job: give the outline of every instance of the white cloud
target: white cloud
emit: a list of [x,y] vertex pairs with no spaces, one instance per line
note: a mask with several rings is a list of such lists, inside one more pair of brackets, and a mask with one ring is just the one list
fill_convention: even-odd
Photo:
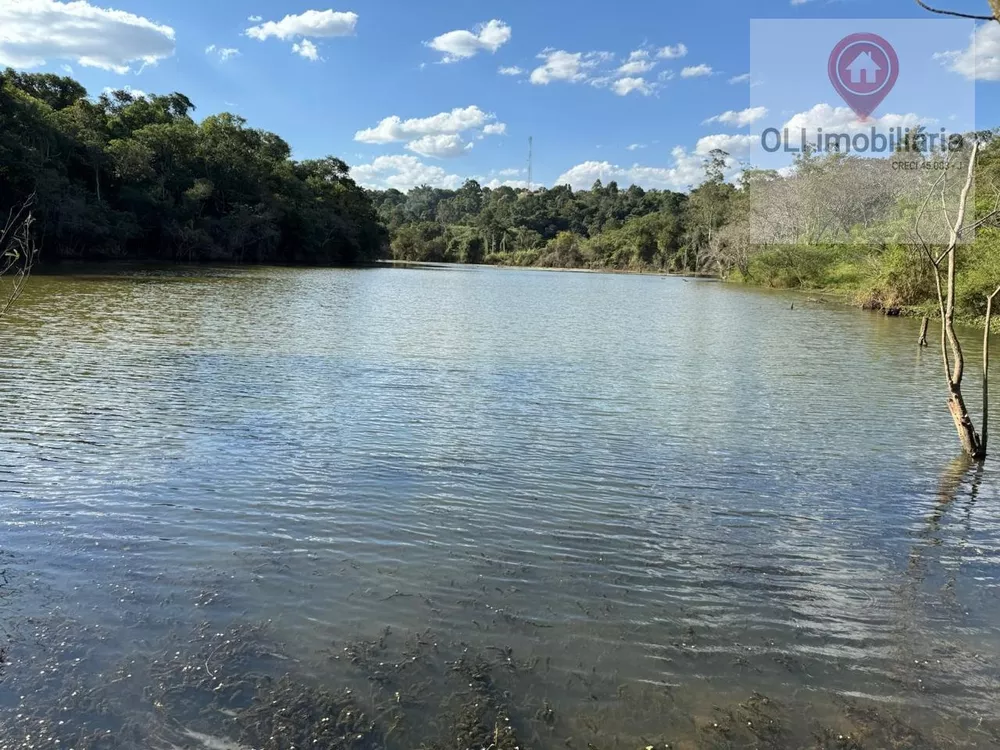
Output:
[[511,66],[507,67],[500,67],[498,70],[498,74],[506,76],[518,76],[523,75],[525,71],[521,68],[516,66]]
[[252,15],[247,18],[247,22],[248,21],[252,23],[258,23],[263,20],[262,16],[256,15]]
[[699,65],[686,67],[681,70],[681,78],[690,78],[708,76],[712,75],[714,71],[709,65],[703,64],[699,64]]
[[506,123],[492,123],[486,125],[483,129],[483,135],[506,135],[507,126]]
[[618,68],[618,73],[623,76],[637,76],[650,71],[656,66],[656,62],[650,59],[649,52],[645,50],[637,50],[630,53],[629,59]]
[[135,98],[141,98],[148,99],[150,95],[146,92],[138,89],[134,89],[128,85],[120,87],[105,87],[102,92],[104,95],[111,96],[116,91],[123,90]]
[[570,168],[556,179],[555,185],[569,185],[578,190],[588,189],[599,179],[604,183],[615,181],[624,186],[636,184],[649,188],[674,189],[676,182],[672,169],[647,167],[636,165],[629,167],[622,167],[606,161],[587,161]]
[[[636,93],[646,96],[656,93],[664,82],[673,78],[673,72],[668,70],[661,71],[654,80],[645,76],[659,64],[653,57],[653,50],[640,49],[630,52],[627,57],[616,62],[616,56],[609,52],[596,51],[586,52],[571,52],[549,48],[537,55],[544,63],[531,72],[530,81],[537,85],[546,85],[555,81],[574,83],[585,82],[597,88],[608,89],[620,96]],[[673,57],[688,53],[684,45],[668,48]],[[665,57],[664,49],[660,49],[656,56]]]
[[666,46],[659,50],[658,57],[665,59],[676,59],[684,57],[688,54],[688,49],[685,44],[681,43],[673,46]]
[[520,168],[507,168],[505,169],[501,169],[495,173],[499,175],[505,177],[514,177],[520,175],[524,170]]
[[319,60],[319,56],[318,49],[315,44],[308,39],[304,39],[300,42],[294,43],[292,49],[294,53],[312,61],[316,61]]
[[821,127],[826,133],[870,133],[872,126],[879,130],[900,127],[905,129],[931,125],[937,122],[930,118],[923,118],[914,113],[902,114],[887,114],[877,118],[869,118],[866,122],[861,122],[854,111],[847,107],[834,107],[828,104],[823,103],[816,105],[809,110],[796,114],[783,126],[793,133],[799,133],[804,129],[808,138],[814,136]]
[[760,144],[759,136],[753,135],[744,135],[716,134],[703,137],[697,143],[694,150],[695,155],[706,156],[712,151],[717,149],[725,151],[733,156],[744,156],[754,151]]
[[485,113],[475,105],[463,108],[458,108],[426,118],[416,118],[404,120],[398,116],[391,116],[384,119],[373,128],[357,131],[354,137],[356,141],[373,144],[382,144],[413,140],[428,135],[456,135],[468,130],[480,130],[495,121],[496,115]]
[[173,54],[175,47],[175,33],[172,28],[124,11],[99,8],[84,0],[66,3],[49,0],[1,0],[0,5],[0,64],[20,68],[38,67],[53,59],[69,60],[86,67],[94,67],[122,74],[128,72],[132,63],[152,64]]
[[487,51],[494,53],[502,46],[509,41],[512,35],[511,27],[500,20],[495,19],[478,26],[472,31],[466,30],[457,30],[444,33],[426,44],[432,48],[444,54],[442,62],[449,63],[472,57],[482,51]]
[[[648,189],[653,188],[664,190],[689,190],[705,181],[705,160],[714,149],[721,149],[729,154],[726,164],[725,177],[730,180],[738,178],[741,168],[739,158],[752,153],[759,148],[760,142],[757,136],[719,134],[702,137],[691,151],[678,145],[671,152],[671,163],[665,166],[653,166],[638,164],[623,166],[606,161],[586,161],[567,170],[556,179],[555,185],[572,185],[575,190],[587,190],[597,179],[605,183],[614,180],[621,186],[638,185]],[[646,147],[642,144],[633,144],[627,148],[631,151]]]
[[[663,83],[673,79],[675,74],[672,70],[662,70],[655,77],[646,75],[655,69],[659,63],[654,58],[679,57],[687,54],[687,49],[683,44],[656,50],[642,48],[630,52],[627,57],[616,59],[615,55],[609,52],[594,51],[588,52],[569,52],[565,50],[545,49],[537,56],[544,62],[530,73],[530,81],[537,85],[546,85],[555,81],[574,83],[587,83],[596,88],[608,89],[619,96],[626,96],[632,93],[651,96],[661,89]],[[708,66],[698,66],[688,71],[687,76],[707,75],[713,72]]]
[[259,25],[250,27],[246,31],[247,36],[262,41],[271,37],[286,40],[302,37],[315,37],[324,38],[353,35],[359,16],[353,12],[308,10],[298,15],[287,15],[280,21],[269,21]]
[[573,167],[565,172],[555,181],[556,185],[570,184],[575,189],[589,189],[596,180],[601,179],[605,184],[614,179],[623,187],[634,184],[650,189],[687,190],[705,181],[705,160],[714,149],[721,149],[730,154],[725,172],[727,179],[736,179],[741,169],[738,158],[751,153],[760,145],[757,137],[749,135],[716,134],[701,138],[691,152],[679,146],[671,150],[672,162],[669,166],[652,166],[636,164],[628,167],[613,164],[607,161],[587,161]]
[[764,117],[768,114],[768,109],[762,106],[758,106],[738,111],[731,110],[705,120],[703,124],[716,123],[732,125],[736,127],[743,127],[751,125]]
[[632,143],[625,148],[629,151],[634,151],[646,148],[646,144]]
[[554,81],[579,82],[587,80],[591,71],[598,66],[600,62],[608,60],[610,56],[604,52],[572,53],[562,50],[554,50],[548,49],[537,56],[544,61],[543,65],[532,71],[530,79],[533,84],[540,85],[546,85]]
[[494,178],[482,184],[482,187],[495,190],[501,187],[510,187],[514,189],[528,189],[530,184],[525,180],[501,180]]
[[736,157],[750,152],[758,145],[758,139],[753,136],[719,134],[700,139],[691,153],[679,146],[672,150],[673,163],[669,166],[661,167],[635,164],[628,167],[613,164],[607,161],[588,161],[572,167],[557,178],[555,185],[569,184],[575,189],[589,189],[598,178],[606,183],[614,179],[623,187],[634,184],[650,189],[688,190],[705,180],[705,159],[713,149],[719,148],[728,152],[731,158],[727,160],[726,177],[732,179],[740,172],[740,166]]
[[943,61],[951,71],[958,73],[971,80],[1000,81],[1000,23],[988,22],[979,26],[973,34],[969,45],[966,49],[937,53],[933,57]]
[[655,92],[653,88],[643,77],[626,77],[613,82],[611,85],[612,90],[619,96],[625,96],[632,92],[636,92],[646,96],[650,95]]
[[439,134],[441,135],[426,135],[407,144],[405,148],[423,156],[435,158],[451,158],[461,156],[469,152],[473,147],[473,143],[467,143],[458,135],[453,134],[449,135]]
[[221,62],[224,62],[233,57],[240,56],[241,53],[239,49],[235,48],[219,48],[213,44],[206,47],[205,52],[208,55],[217,54]]
[[751,73],[740,74],[729,79],[728,84],[734,85],[744,83],[749,83],[751,79]]
[[422,185],[450,189],[458,189],[465,181],[458,175],[450,174],[439,166],[423,164],[417,157],[408,155],[395,155],[391,156],[379,156],[370,163],[357,166],[351,169],[352,178],[365,187],[379,189],[393,188],[403,191]]

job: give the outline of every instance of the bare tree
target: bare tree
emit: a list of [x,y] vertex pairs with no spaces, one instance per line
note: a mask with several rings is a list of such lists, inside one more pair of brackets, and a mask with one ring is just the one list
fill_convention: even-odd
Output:
[[957,249],[964,235],[1000,214],[1000,191],[992,211],[970,225],[965,222],[975,177],[975,172],[980,145],[976,140],[972,146],[964,181],[961,187],[954,222],[948,215],[946,207],[942,214],[948,222],[949,241],[940,254],[935,247],[923,240],[920,223],[930,201],[936,194],[940,193],[942,207],[946,202],[948,168],[942,170],[917,213],[915,221],[915,233],[933,269],[941,322],[941,350],[949,393],[948,405],[964,451],[972,458],[981,460],[986,457],[988,437],[988,403],[989,339],[993,300],[1000,292],[1000,286],[988,297],[983,348],[983,392],[982,435],[978,434],[962,395],[962,386],[965,362],[963,350],[954,325],[956,298]]
[[37,255],[37,248],[34,241],[32,230],[34,219],[31,209],[35,198],[33,193],[19,206],[10,210],[5,224],[0,231],[0,317],[7,313],[23,291]]
[[1000,21],[1000,0],[987,0],[992,11],[992,15],[986,15],[974,14],[933,7],[923,0],[914,0],[918,5],[929,12],[941,15],[977,20],[989,21],[994,20]]

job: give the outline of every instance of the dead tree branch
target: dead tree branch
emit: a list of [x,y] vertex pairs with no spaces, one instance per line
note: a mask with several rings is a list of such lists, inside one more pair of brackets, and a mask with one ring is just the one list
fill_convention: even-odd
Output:
[[23,292],[38,252],[34,240],[32,229],[34,218],[31,210],[35,197],[33,193],[18,207],[10,211],[6,222],[0,230],[0,317],[6,314]]
[[986,15],[972,14],[944,9],[940,9],[932,7],[922,0],[914,0],[920,7],[929,12],[936,14],[968,19],[989,21],[996,20],[1000,20],[1000,0],[990,0],[990,4],[994,11],[992,15]]

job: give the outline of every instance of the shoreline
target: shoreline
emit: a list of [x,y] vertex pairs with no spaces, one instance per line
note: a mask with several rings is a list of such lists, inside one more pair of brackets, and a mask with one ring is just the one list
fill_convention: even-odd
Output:
[[[374,262],[371,267],[417,268],[432,269],[489,269],[619,275],[650,276],[707,282],[725,283],[737,287],[797,295],[810,302],[831,303],[847,308],[879,315],[889,318],[902,318],[911,319],[923,317],[926,313],[917,306],[901,306],[896,314],[891,314],[887,311],[869,308],[856,302],[853,292],[841,290],[773,287],[741,281],[730,281],[715,274],[699,273],[682,273],[651,270],[647,271],[622,269],[525,266],[498,264],[475,264],[394,260],[382,260]],[[964,326],[984,330],[983,318],[972,318],[957,316],[955,321]],[[933,312],[927,316],[932,322],[940,318]]]
[[609,268],[584,268],[512,265],[506,264],[482,264],[393,260],[382,260],[375,262],[374,266],[426,268],[489,269],[576,273],[619,275],[652,276],[668,278],[677,278],[696,279],[704,281],[725,281],[717,275],[700,273],[683,273],[652,270],[647,271]]

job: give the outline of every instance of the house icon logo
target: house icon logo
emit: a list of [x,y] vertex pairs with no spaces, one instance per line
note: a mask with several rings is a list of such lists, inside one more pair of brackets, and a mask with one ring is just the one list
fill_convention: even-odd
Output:
[[829,58],[828,72],[831,83],[847,104],[864,120],[873,113],[891,91],[897,81],[899,73],[898,57],[891,44],[879,35],[868,33],[856,33],[843,38],[834,48]]
[[863,51],[846,67],[850,74],[851,84],[873,84],[877,83],[878,73],[884,69],[876,63],[869,51]]

